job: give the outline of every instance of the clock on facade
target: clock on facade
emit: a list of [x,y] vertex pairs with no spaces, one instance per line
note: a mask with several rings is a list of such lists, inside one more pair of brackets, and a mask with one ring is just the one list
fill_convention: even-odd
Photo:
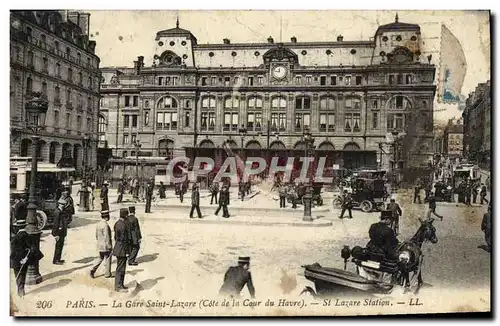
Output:
[[288,72],[288,70],[286,66],[282,65],[277,65],[272,68],[272,76],[276,78],[277,79],[282,79],[286,77]]

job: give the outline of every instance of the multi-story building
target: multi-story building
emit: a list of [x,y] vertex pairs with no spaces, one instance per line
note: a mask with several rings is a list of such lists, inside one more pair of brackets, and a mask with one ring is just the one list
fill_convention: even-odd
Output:
[[[102,75],[99,133],[102,147],[109,147],[116,157],[135,155],[135,141],[141,142],[140,156],[170,157],[174,155],[209,156],[220,162],[226,154],[225,148],[229,147],[245,156],[266,156],[302,155],[304,151],[303,132],[309,130],[315,140],[316,155],[327,156],[327,164],[337,164],[345,168],[368,167],[393,167],[404,168],[428,163],[433,154],[433,102],[436,89],[434,83],[435,68],[429,57],[422,60],[420,51],[421,33],[418,25],[399,22],[396,15],[396,22],[378,27],[373,39],[362,41],[345,40],[341,35],[329,42],[300,42],[295,36],[287,43],[276,43],[271,36],[263,43],[233,43],[227,38],[220,44],[201,44],[190,31],[178,27],[157,32],[154,56],[150,65],[146,65],[143,56],[139,56],[133,67],[106,67],[101,69]],[[386,142],[388,133],[404,135],[398,146]],[[247,133],[241,136],[239,130],[243,124]]]
[[464,136],[463,147],[464,157],[473,162],[476,162],[486,167],[489,167],[491,158],[491,104],[490,81],[478,84],[474,92],[470,93],[466,102],[466,106],[462,115],[464,126]]
[[449,119],[448,123],[444,129],[443,138],[443,152],[450,157],[462,157],[463,151],[464,126],[462,119]]
[[[25,129],[25,103],[33,98],[33,93],[41,93],[42,98],[48,101],[49,107],[46,118],[46,129],[41,133],[38,154],[44,162],[58,163],[63,158],[72,159],[75,167],[80,170],[84,161],[90,166],[94,166],[97,158],[97,123],[99,99],[99,86],[100,80],[99,59],[95,52],[96,43],[89,40],[88,29],[90,15],[85,13],[58,11],[29,11],[12,11],[10,19],[10,111],[11,133],[11,155],[20,156],[32,156],[30,132]],[[90,138],[90,148],[84,151],[83,142],[86,135]],[[84,152],[88,154],[87,161],[83,159]]]

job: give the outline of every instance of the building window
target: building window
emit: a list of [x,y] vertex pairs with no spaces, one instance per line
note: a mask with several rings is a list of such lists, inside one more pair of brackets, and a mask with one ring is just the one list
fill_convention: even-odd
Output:
[[302,83],[302,76],[296,76],[295,78],[295,82],[298,86],[299,85]]
[[46,73],[48,73],[48,59],[45,57],[43,57],[43,71]]
[[91,132],[92,132],[91,118],[87,118],[87,123],[86,127],[87,125],[87,130]]
[[44,82],[42,84],[42,92],[41,90],[42,96],[47,97],[47,84],[48,83]]
[[54,121],[53,126],[57,128],[58,126],[59,128],[59,111],[54,111]]
[[356,76],[356,85],[361,85],[362,83],[362,76]]
[[332,110],[336,109],[336,102],[334,97],[324,97],[320,99],[320,109],[325,110]]
[[286,129],[286,114],[284,113],[271,113],[271,126],[270,130],[275,132],[279,130],[280,131],[285,131]]
[[179,84],[178,82],[178,78],[179,77],[175,76],[173,77],[172,78],[172,85],[174,85],[174,86]]
[[403,76],[402,74],[398,74],[397,77],[397,83],[399,84],[403,84]]
[[185,103],[185,108],[190,108],[191,107],[190,102],[190,100],[186,100]]
[[224,102],[224,108],[227,109],[231,109],[231,108],[235,109],[239,108],[239,98],[237,97],[227,97]]
[[80,129],[81,129],[81,116],[79,115],[77,115],[77,128]]
[[212,86],[217,85],[217,78],[215,77],[211,77],[211,84]]
[[326,85],[326,76],[321,76],[320,79],[320,85]]
[[229,77],[225,77],[224,80],[224,86],[230,86],[230,82],[231,78]]
[[60,102],[60,90],[59,86],[56,86],[55,88],[54,101],[56,102]]
[[125,128],[130,126],[130,115],[124,115],[124,126]]
[[310,76],[306,76],[306,84],[309,85],[310,85],[312,81],[312,77]]
[[251,77],[248,77],[248,84],[249,86],[253,86],[254,77],[253,76],[249,76]]
[[190,112],[185,112],[185,122],[184,126],[186,127],[190,127]]
[[71,89],[68,88],[66,91],[66,101],[68,105],[71,105],[71,100],[72,98]]
[[351,76],[345,76],[345,85],[351,85]]
[[389,75],[389,84],[393,85],[395,82],[394,83],[395,79],[394,75]]
[[88,86],[91,90],[92,88],[92,78],[90,77],[88,77]]
[[[131,144],[135,144],[137,141],[137,136],[138,135],[134,134],[132,135],[131,136]],[[133,156],[135,154],[134,152]]]
[[163,83],[163,77],[158,77],[158,85],[162,85]]
[[133,96],[133,105],[134,107],[138,107],[138,101],[139,103],[138,98],[139,100],[138,96]]
[[60,63],[56,63],[56,76],[60,78],[61,76],[61,67]]
[[[122,156],[123,158],[127,157],[128,153],[127,151],[123,151]],[[128,135],[127,138],[128,140]]]
[[360,130],[360,113],[347,113],[346,112],[345,117],[344,131],[349,132],[353,131],[354,132],[359,132]]
[[79,72],[78,75],[79,84],[82,85],[83,83],[83,76],[82,72]]
[[202,108],[204,108],[208,109],[208,108],[212,109],[216,107],[216,101],[215,97],[206,97],[202,99]]
[[372,129],[377,129],[378,127],[378,112],[372,112]]
[[32,67],[34,67],[34,56],[32,51],[28,51],[27,56],[28,54],[28,65]]
[[337,85],[337,76],[331,76],[330,83],[331,81],[331,85]]
[[59,54],[60,46],[58,41],[55,41],[54,44],[55,49],[57,54]]
[[310,109],[311,107],[311,101],[309,97],[305,97],[299,97],[295,99],[295,104],[296,102],[295,108],[298,109]]
[[201,129],[204,131],[214,131],[215,129],[215,112],[202,112],[201,115]]
[[347,97],[345,100],[345,108],[352,109],[361,109],[361,100],[358,98]]
[[170,130],[177,130],[177,126],[178,118],[177,112],[158,112],[157,114],[156,127],[157,129]]
[[29,39],[32,37],[32,29],[29,27],[26,28],[26,33]]
[[202,86],[206,86],[207,84],[207,77],[202,77],[201,82]]
[[300,131],[305,130],[310,128],[310,114],[308,113],[296,113],[295,116],[295,131]]
[[72,68],[68,68],[68,72],[67,70],[68,74],[67,77],[69,82],[72,82],[73,80],[73,72]]
[[395,123],[395,128],[398,130],[402,130],[403,128],[403,120],[404,122],[403,114],[396,114],[394,119]]
[[[125,144],[129,144],[129,135],[123,135],[123,142],[124,146]],[[126,156],[126,154],[125,154],[126,152],[124,152],[124,156]]]
[[129,107],[130,105],[130,96],[125,96],[125,107]]
[[106,134],[106,122],[104,117],[100,115],[99,114],[98,126],[99,140],[101,141],[105,141],[106,139],[105,132]]
[[68,131],[71,127],[71,115],[72,114],[68,113],[66,115],[66,129],[68,129]]
[[224,115],[224,131],[237,131],[238,127],[238,118],[239,114],[234,112],[225,112]]
[[68,47],[66,47],[66,58],[69,59],[71,55],[71,49]]
[[149,125],[149,111],[145,111],[144,114],[144,125],[147,126]]
[[259,85],[263,85],[264,81],[264,77],[262,76],[258,76],[258,83]]
[[374,109],[378,109],[378,100],[373,100],[372,104],[372,108]]
[[322,132],[334,132],[335,130],[335,114],[331,113],[320,113],[319,126],[319,131]]
[[145,108],[149,108],[149,100],[145,100],[144,105]]
[[132,128],[137,128],[138,120],[138,116],[136,115],[132,115]]
[[251,96],[253,97],[249,97],[248,102],[248,109],[262,109],[262,103],[263,105],[262,98],[258,97]]
[[285,109],[287,105],[287,104],[286,100],[282,97],[276,97],[272,99],[271,104],[271,108],[274,109]]
[[411,74],[407,74],[406,77],[406,84],[412,84],[412,76]]
[[247,115],[247,129],[253,131],[261,131],[262,127],[262,113],[258,112],[249,112]]
[[399,114],[389,113],[387,116],[387,129],[390,130],[396,130],[400,131],[403,130],[404,126],[404,114]]
[[79,53],[77,53],[77,60],[78,64],[81,64],[81,54]]

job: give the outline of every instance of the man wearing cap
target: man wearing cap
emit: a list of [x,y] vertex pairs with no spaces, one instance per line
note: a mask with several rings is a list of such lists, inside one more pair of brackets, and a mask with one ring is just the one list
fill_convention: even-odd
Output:
[[224,185],[221,190],[219,196],[219,205],[216,211],[215,210],[215,215],[218,215],[219,212],[222,207],[223,212],[223,216],[224,218],[228,218],[230,217],[227,206],[229,205],[229,193],[227,185]]
[[198,216],[198,218],[202,219],[202,215],[200,209],[200,200],[199,187],[197,183],[194,183],[192,187],[192,194],[191,198],[192,200],[192,204],[190,212],[190,218],[193,218],[193,213],[195,209],[196,209]]
[[141,239],[142,241],[142,236],[138,219],[135,215],[135,206],[131,206],[128,210],[129,214],[126,220],[127,221],[130,233],[130,254],[128,260],[129,265],[134,266],[138,265],[138,262],[136,260],[140,247]]
[[394,227],[395,234],[399,234],[399,224],[400,216],[402,215],[402,211],[399,205],[399,204],[396,203],[394,198],[391,198],[390,203],[388,204],[386,210],[391,211],[392,217],[392,221],[391,225],[395,226]]
[[104,181],[104,182],[101,188],[100,193],[101,207],[101,211],[109,211],[108,192],[108,181]]
[[11,251],[10,255],[11,267],[14,271],[16,279],[17,291],[18,295],[22,297],[26,294],[24,289],[27,271],[28,266],[35,263],[44,257],[43,253],[36,246],[32,240],[31,242],[30,235],[40,234],[42,231],[37,228],[33,225],[27,226],[25,220],[18,220],[11,226],[13,226],[15,234],[11,240]]
[[129,253],[130,241],[130,233],[129,229],[128,224],[126,220],[128,216],[128,208],[120,208],[120,219],[116,222],[114,226],[115,238],[115,244],[113,250],[113,254],[117,259],[117,263],[115,275],[115,291],[120,292],[126,292],[128,288],[124,286],[124,280],[126,268],[127,258],[127,254]]
[[67,232],[68,224],[74,211],[74,207],[72,205],[72,200],[70,200],[69,192],[68,188],[65,188],[62,193],[61,197],[57,203],[57,209],[55,210],[54,219],[52,230],[52,234],[56,241],[53,259],[53,264],[62,265],[65,261],[61,259],[64,242]]
[[112,244],[111,230],[108,224],[110,217],[109,211],[101,211],[101,220],[96,227],[96,232],[97,248],[99,255],[95,265],[91,268],[90,275],[93,279],[95,277],[95,273],[101,264],[104,262],[105,274],[105,278],[111,278],[111,250],[113,249]]
[[250,294],[253,299],[255,296],[255,291],[252,280],[251,274],[249,270],[250,261],[250,257],[239,257],[238,262],[238,266],[229,267],[229,268],[225,274],[223,284],[220,290],[219,294],[228,296],[239,297],[241,292],[245,285],[247,285]]

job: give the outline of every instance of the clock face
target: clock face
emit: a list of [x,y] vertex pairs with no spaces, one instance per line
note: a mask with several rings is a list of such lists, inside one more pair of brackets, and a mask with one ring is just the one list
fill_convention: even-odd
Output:
[[283,79],[287,74],[287,69],[286,67],[282,65],[278,65],[278,66],[273,67],[272,73],[275,78],[279,79]]

